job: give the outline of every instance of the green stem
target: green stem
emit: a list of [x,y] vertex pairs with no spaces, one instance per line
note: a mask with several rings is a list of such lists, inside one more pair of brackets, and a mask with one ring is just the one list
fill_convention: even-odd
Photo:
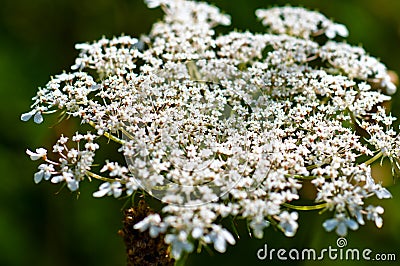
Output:
[[313,205],[307,205],[303,206],[299,205],[295,205],[287,203],[283,203],[282,205],[289,208],[296,210],[305,211],[314,210],[318,210],[326,208],[327,204],[328,203],[324,203]]
[[311,165],[306,167],[307,170],[311,170],[316,168],[319,166],[317,165]]
[[365,162],[364,163],[365,165],[369,165],[371,164],[380,158],[383,154],[383,153],[381,150],[380,152],[376,154],[376,155]]
[[135,138],[133,136],[124,129],[121,129],[121,132],[130,139],[132,140]]
[[312,180],[318,177],[316,176],[307,176],[297,175],[285,174],[285,177],[291,177],[296,179],[305,180]]
[[[126,142],[125,141],[107,132],[104,132],[103,135],[109,139],[113,141],[122,145]],[[88,124],[92,126],[94,128],[96,127],[95,123],[91,121],[89,121]]]
[[196,65],[194,61],[187,61],[186,64],[187,69],[189,74],[191,78],[191,80],[196,80],[194,81],[201,80],[201,74],[200,74]]
[[120,180],[108,178],[104,177],[89,171],[86,171],[86,174],[91,177],[93,178],[107,182],[113,182],[117,181],[121,182]]
[[[312,180],[317,178],[321,176],[307,176],[306,176],[291,174],[285,174],[285,177],[291,177],[296,179],[305,180]],[[332,178],[329,176],[322,176],[323,177],[326,179]]]

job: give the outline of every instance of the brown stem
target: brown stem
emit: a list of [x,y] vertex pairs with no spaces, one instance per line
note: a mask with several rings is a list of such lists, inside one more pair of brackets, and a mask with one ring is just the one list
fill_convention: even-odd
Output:
[[150,214],[154,213],[145,202],[144,200],[140,200],[137,206],[125,210],[125,214],[123,223],[124,227],[118,233],[122,236],[125,243],[127,256],[127,266],[174,266],[174,261],[170,256],[168,246],[164,241],[164,236],[160,235],[156,238],[150,237],[148,231],[142,232],[133,228],[134,225],[142,220]]

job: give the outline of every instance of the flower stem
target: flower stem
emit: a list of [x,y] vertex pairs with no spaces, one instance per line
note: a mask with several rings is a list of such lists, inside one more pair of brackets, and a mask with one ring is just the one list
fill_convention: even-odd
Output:
[[117,181],[121,182],[120,180],[108,178],[101,176],[90,171],[86,171],[86,174],[91,177],[93,178],[107,182],[113,182]]
[[[107,132],[104,132],[103,135],[109,139],[113,141],[122,145],[126,142],[125,141]],[[96,127],[95,123],[91,121],[89,121],[88,124],[92,126],[94,128]]]
[[369,165],[371,164],[380,158],[383,154],[383,153],[381,150],[380,152],[376,154],[376,155],[365,162],[364,163],[365,165]]
[[307,205],[303,206],[299,205],[295,205],[287,203],[283,203],[282,205],[289,208],[296,210],[305,211],[313,210],[317,210],[326,208],[327,204],[328,203],[324,203],[313,205]]
[[318,177],[316,176],[307,176],[297,175],[285,174],[285,177],[291,177],[296,179],[305,180],[312,180]]

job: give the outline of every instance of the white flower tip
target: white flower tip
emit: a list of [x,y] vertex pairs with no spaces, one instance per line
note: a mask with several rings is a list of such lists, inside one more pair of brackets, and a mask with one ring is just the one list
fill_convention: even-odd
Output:
[[91,195],[94,197],[99,198],[105,196],[108,192],[108,190],[100,190],[95,192]]
[[220,24],[224,26],[228,26],[231,25],[231,17],[228,15],[224,15],[219,22]]
[[257,9],[255,12],[256,17],[260,19],[263,17],[265,10],[263,9]]
[[214,246],[215,250],[216,250],[221,253],[224,253],[226,250],[226,242],[223,240],[217,239],[214,244]]
[[41,113],[42,112],[36,112],[36,114],[34,116],[34,122],[37,124],[39,124],[43,122],[43,117]]
[[361,225],[365,225],[364,218],[363,220],[362,216],[359,218],[357,218],[357,223]]
[[336,34],[336,32],[332,29],[328,29],[325,31],[325,35],[330,39],[331,39],[335,38]]
[[392,82],[388,82],[386,85],[386,93],[390,95],[393,95],[395,92],[396,94],[397,88]]
[[116,189],[113,194],[114,198],[117,198],[121,196],[122,194],[122,189]]
[[352,230],[357,230],[359,227],[358,223],[355,221],[351,219],[348,219],[346,223],[348,228],[350,228]]
[[29,155],[31,160],[37,160],[42,158],[45,159],[47,154],[47,150],[43,148],[39,148],[34,152],[33,152],[28,149],[26,150],[26,154]]
[[159,232],[158,228],[154,227],[150,227],[149,234],[152,238],[156,238],[159,234]]
[[235,245],[236,243],[236,241],[233,236],[229,233],[229,237],[226,237],[227,242],[232,245]]
[[79,182],[75,180],[68,182],[67,186],[72,192],[78,190],[79,188]]
[[336,37],[336,35],[338,35],[342,37],[348,37],[349,32],[345,26],[341,24],[336,24],[332,25],[326,29],[325,34],[329,39],[332,39]]
[[25,122],[29,120],[33,117],[35,123],[39,124],[43,122],[43,117],[41,112],[36,110],[32,110],[32,111],[25,113],[23,113],[20,117],[21,120]]
[[79,44],[75,44],[75,49],[78,50],[90,50],[92,46],[90,44],[86,43],[77,43]]
[[323,224],[324,229],[328,232],[330,232],[336,227],[338,223],[336,219],[328,219],[330,220],[326,220]]
[[32,110],[32,111],[25,113],[21,115],[20,119],[25,122],[31,119],[32,115],[35,123],[39,124],[43,122],[43,117],[41,112],[40,111]]
[[375,210],[377,212],[375,213],[382,214],[384,213],[384,208],[380,206],[377,206]]
[[263,230],[259,229],[257,229],[259,230],[255,229],[254,228],[253,233],[255,237],[255,238],[262,239],[264,235],[264,234]]
[[132,227],[137,230],[144,231],[147,227],[146,228],[146,223],[142,221],[139,222]]
[[378,228],[381,228],[383,225],[383,219],[380,217],[379,217],[375,219],[375,223]]
[[43,177],[43,173],[44,172],[40,171],[34,174],[34,180],[35,184],[36,184],[40,183]]
[[343,223],[339,223],[335,231],[337,234],[338,235],[342,237],[346,236],[347,234],[347,228],[345,224]]
[[201,228],[197,227],[193,229],[192,233],[192,237],[196,239],[200,238],[203,234],[203,230]]
[[375,192],[376,196],[380,199],[383,199],[392,198],[392,194],[385,188],[381,188],[380,190],[376,190]]
[[29,120],[33,115],[32,111],[30,112],[28,112],[21,115],[20,119],[25,122]]
[[336,31],[338,35],[344,37],[348,37],[349,33],[348,29],[342,24],[336,24],[335,27]]
[[156,8],[161,5],[161,3],[164,1],[160,0],[145,0],[145,2],[148,7],[148,8],[153,9],[151,8]]
[[54,176],[51,180],[51,183],[59,183],[64,180],[63,176],[59,175],[58,176]]
[[76,64],[71,66],[71,70],[78,70],[80,68],[80,64]]
[[285,236],[288,237],[294,237],[296,233],[296,230],[285,230],[284,233]]
[[26,149],[26,154],[30,156],[34,155],[36,154],[28,149]]

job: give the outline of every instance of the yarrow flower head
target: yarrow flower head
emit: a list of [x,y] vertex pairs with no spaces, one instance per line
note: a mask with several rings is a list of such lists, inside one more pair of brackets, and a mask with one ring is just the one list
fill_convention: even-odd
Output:
[[[298,220],[301,210],[324,209],[333,216],[321,224],[325,229],[343,236],[365,224],[364,219],[372,221],[380,228],[383,224],[383,207],[365,204],[371,196],[380,199],[391,198],[391,192],[375,181],[371,173],[371,163],[386,156],[392,162],[394,173],[399,169],[400,139],[392,125],[396,118],[388,114],[384,104],[396,90],[384,65],[361,48],[340,41],[349,34],[345,26],[333,22],[319,13],[296,7],[279,7],[255,12],[266,28],[266,33],[232,31],[224,35],[216,34],[215,25],[229,25],[230,17],[207,3],[179,0],[146,0],[150,8],[161,7],[165,13],[163,20],[155,23],[149,34],[138,39],[126,36],[75,45],[79,52],[71,72],[55,75],[33,98],[31,110],[21,116],[21,120],[42,123],[44,114],[58,112],[65,118],[78,119],[83,129],[71,136],[61,136],[50,152],[43,148],[26,152],[32,160],[43,160],[34,176],[35,184],[44,180],[66,184],[71,191],[78,191],[80,182],[95,179],[102,181],[93,197],[112,196],[116,198],[126,195],[134,197],[136,191],[142,191],[160,200],[164,204],[159,213],[153,213],[135,225],[135,230],[149,231],[151,238],[165,233],[165,242],[171,246],[171,254],[176,258],[194,251],[196,245],[210,245],[220,252],[225,252],[228,246],[236,243],[232,230],[221,223],[223,219],[243,218],[255,237],[262,238],[267,227],[274,226],[292,238],[300,225]],[[95,156],[110,140],[119,145],[118,152],[125,157],[125,162],[117,158],[109,158],[104,162],[96,162]],[[310,206],[297,205],[304,180],[310,180],[318,193]]]

